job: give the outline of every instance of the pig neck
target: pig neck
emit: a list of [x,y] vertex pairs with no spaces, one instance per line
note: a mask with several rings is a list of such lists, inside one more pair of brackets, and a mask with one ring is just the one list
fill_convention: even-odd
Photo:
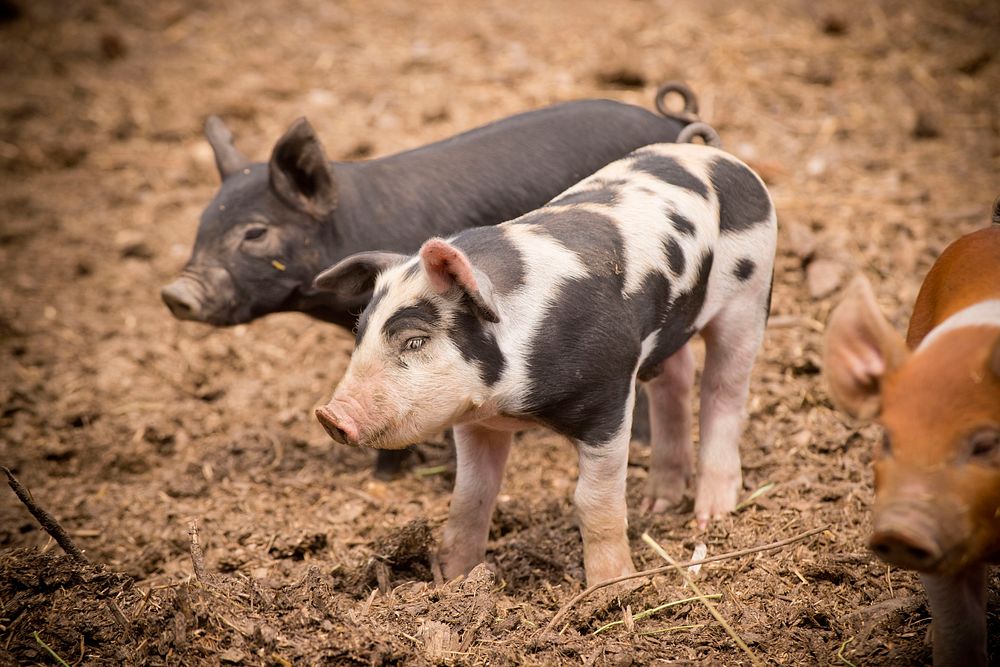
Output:
[[918,345],[917,351],[925,349],[934,342],[950,332],[961,328],[973,326],[987,326],[1000,328],[1000,298],[984,300],[963,309],[951,315],[931,330]]

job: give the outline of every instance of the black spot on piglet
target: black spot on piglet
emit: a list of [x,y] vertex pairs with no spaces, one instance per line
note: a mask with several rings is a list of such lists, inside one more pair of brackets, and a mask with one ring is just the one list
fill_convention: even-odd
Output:
[[747,281],[753,274],[756,267],[755,263],[748,258],[741,258],[738,262],[734,270],[734,275],[742,282]]

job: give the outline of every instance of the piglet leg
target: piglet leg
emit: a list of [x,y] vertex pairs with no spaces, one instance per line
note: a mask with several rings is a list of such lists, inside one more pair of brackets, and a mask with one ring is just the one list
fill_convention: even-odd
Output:
[[701,382],[700,445],[698,479],[694,513],[700,526],[704,527],[711,518],[719,518],[734,510],[742,481],[739,449],[752,366],[763,338],[766,316],[764,304],[752,299],[734,302],[725,307],[702,331],[706,344],[706,359]]
[[661,512],[678,504],[683,498],[693,471],[693,452],[691,438],[692,424],[691,393],[694,381],[694,361],[690,346],[686,345],[663,362],[660,373],[646,384],[649,406],[651,460],[645,505],[646,511]]
[[598,444],[578,441],[579,463],[579,477],[574,497],[583,539],[584,563],[588,586],[634,572],[627,536],[626,475],[630,435],[631,410],[632,406],[630,400],[623,426],[610,442]]
[[929,599],[932,617],[933,662],[935,667],[985,667],[988,663],[987,652],[986,599],[986,565],[981,563],[971,566],[953,576],[920,575]]
[[466,574],[478,564],[484,561],[490,522],[495,506],[512,440],[513,433],[493,430],[472,424],[454,426],[456,449],[456,479],[439,555],[444,575],[447,579]]

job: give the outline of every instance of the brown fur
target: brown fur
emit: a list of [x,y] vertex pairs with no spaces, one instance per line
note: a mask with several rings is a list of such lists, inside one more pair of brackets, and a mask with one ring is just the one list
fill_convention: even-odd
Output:
[[907,345],[913,350],[932,328],[960,310],[983,300],[1000,295],[1000,226],[995,225],[967,235],[955,241],[944,250],[927,275],[918,294],[906,338]]

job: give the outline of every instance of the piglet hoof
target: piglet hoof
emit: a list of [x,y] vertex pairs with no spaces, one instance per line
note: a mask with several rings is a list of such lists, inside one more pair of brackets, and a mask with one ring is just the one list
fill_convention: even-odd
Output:
[[373,475],[377,479],[385,481],[391,480],[400,477],[403,471],[403,465],[411,453],[409,449],[404,449],[400,450],[378,450],[375,467]]
[[695,503],[695,516],[700,529],[706,528],[710,520],[721,519],[735,510],[739,491],[741,486],[741,475],[738,473],[734,475],[704,475],[699,483]]
[[646,495],[642,507],[643,512],[647,514],[659,514],[683,505],[686,498],[688,476],[683,473],[673,473],[666,475],[651,476],[647,485]]

